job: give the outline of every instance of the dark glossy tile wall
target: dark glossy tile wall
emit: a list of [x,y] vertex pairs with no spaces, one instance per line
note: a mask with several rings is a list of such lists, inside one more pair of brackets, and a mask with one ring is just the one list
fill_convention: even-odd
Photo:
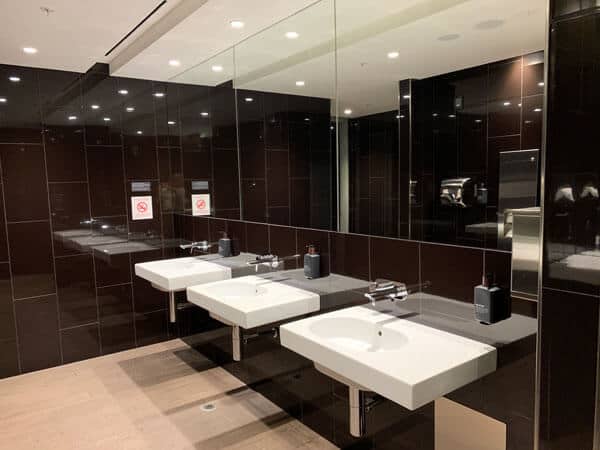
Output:
[[600,15],[596,1],[567,1],[551,0],[551,10],[554,18],[551,23],[549,59],[547,145],[545,175],[543,288],[542,293],[541,327],[540,448],[544,450],[592,449],[594,445],[594,428],[598,375],[597,371],[600,288],[600,265],[597,261],[597,240],[600,233],[598,187],[600,183],[600,162],[596,148],[600,135],[597,123],[600,94],[597,82],[600,53]]
[[[0,94],[7,100],[0,105],[0,322],[0,377],[8,376],[144,345],[191,332],[207,323],[203,316],[193,324],[182,311],[181,326],[168,326],[166,296],[133,274],[134,263],[174,255],[172,239],[175,234],[174,212],[184,212],[193,180],[205,181],[213,198],[214,214],[225,217],[239,217],[239,197],[237,187],[237,160],[236,141],[222,136],[235,136],[235,110],[233,89],[229,85],[213,88],[109,77],[106,65],[98,64],[84,74],[0,65]],[[133,222],[131,208],[132,182],[147,182],[147,194],[153,196],[154,219]],[[119,248],[133,241],[147,245],[149,250],[134,252]],[[20,77],[20,82],[9,81],[9,77]]]

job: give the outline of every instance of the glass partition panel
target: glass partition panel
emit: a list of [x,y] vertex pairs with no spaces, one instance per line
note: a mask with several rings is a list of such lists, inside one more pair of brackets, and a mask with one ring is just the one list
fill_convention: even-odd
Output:
[[323,0],[278,23],[235,46],[235,75],[234,84],[237,94],[240,159],[242,219],[258,222],[326,229],[335,229],[336,178],[335,127],[332,121],[335,109],[335,55],[334,0]]
[[180,98],[181,156],[183,160],[183,173],[185,189],[185,212],[197,215],[208,213],[216,217],[234,219],[240,219],[239,173],[235,97],[233,82],[235,71],[233,49],[229,49],[180,74],[172,79],[178,85]]

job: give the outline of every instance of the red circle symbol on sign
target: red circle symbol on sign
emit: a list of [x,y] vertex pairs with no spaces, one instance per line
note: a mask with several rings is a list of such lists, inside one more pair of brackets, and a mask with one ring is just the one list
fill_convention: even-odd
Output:
[[148,205],[146,202],[142,201],[140,202],[138,202],[136,206],[137,211],[141,213],[146,213],[148,210]]
[[206,203],[205,200],[202,199],[198,199],[196,203],[196,207],[199,209],[204,209],[206,207]]

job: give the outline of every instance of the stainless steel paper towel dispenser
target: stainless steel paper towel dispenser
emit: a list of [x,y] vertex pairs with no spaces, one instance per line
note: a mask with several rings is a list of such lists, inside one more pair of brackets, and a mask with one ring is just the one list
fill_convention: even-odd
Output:
[[538,296],[538,280],[540,245],[540,207],[532,207],[526,208],[507,210],[508,213],[512,215],[512,267],[511,292],[512,296],[529,300],[537,300]]

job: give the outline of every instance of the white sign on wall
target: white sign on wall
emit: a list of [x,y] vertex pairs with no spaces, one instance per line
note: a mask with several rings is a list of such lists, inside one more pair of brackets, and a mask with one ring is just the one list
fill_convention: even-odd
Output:
[[132,220],[147,220],[153,218],[152,196],[132,196],[131,200]]
[[192,204],[192,215],[197,216],[210,215],[210,194],[191,194]]

